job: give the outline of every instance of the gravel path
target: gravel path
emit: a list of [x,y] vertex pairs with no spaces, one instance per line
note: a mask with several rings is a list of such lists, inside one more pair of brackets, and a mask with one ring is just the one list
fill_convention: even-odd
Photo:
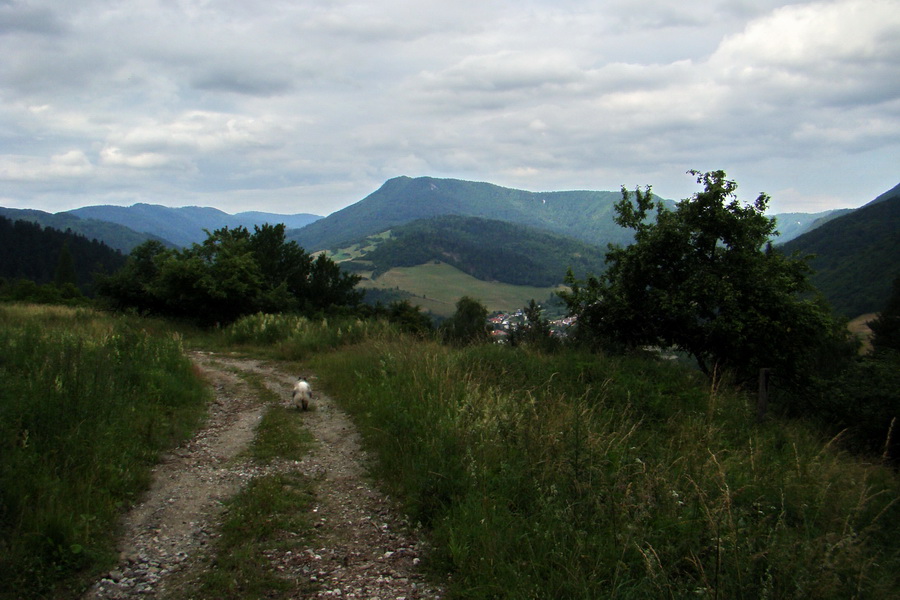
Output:
[[426,582],[419,568],[423,546],[392,507],[390,501],[371,485],[364,472],[366,458],[353,425],[326,395],[317,393],[310,411],[304,414],[304,423],[317,441],[310,453],[300,461],[280,461],[262,468],[238,457],[250,443],[264,407],[238,372],[261,374],[268,388],[289,404],[291,386],[300,374],[315,381],[310,373],[287,373],[260,361],[195,352],[190,357],[215,389],[216,397],[210,408],[208,423],[193,438],[162,460],[154,472],[152,486],[141,503],[125,515],[120,564],[90,589],[83,599],[167,598],[167,583],[174,587],[196,575],[195,570],[209,563],[202,559],[216,534],[223,502],[255,477],[276,472],[299,472],[316,480],[315,544],[269,555],[269,560],[282,576],[297,583],[294,598],[408,599],[441,597],[441,590]]

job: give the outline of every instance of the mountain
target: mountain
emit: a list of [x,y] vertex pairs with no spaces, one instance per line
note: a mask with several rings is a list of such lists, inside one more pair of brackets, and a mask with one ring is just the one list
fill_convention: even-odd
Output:
[[851,318],[861,314],[880,311],[887,302],[893,279],[900,275],[900,185],[869,203],[849,213],[834,219],[780,246],[787,255],[796,252],[802,255],[815,255],[809,263],[815,271],[810,280],[823,294],[837,312]]
[[284,223],[287,228],[299,228],[313,222],[322,217],[309,214],[284,215],[268,213],[248,212],[231,215],[215,208],[197,206],[176,208],[139,203],[128,207],[102,205],[85,207],[69,211],[68,214],[83,218],[110,222],[125,226],[135,231],[157,236],[179,246],[186,246],[204,241],[207,237],[204,230],[212,231],[225,227],[234,228],[242,226],[252,230],[254,225]]
[[[334,249],[354,243],[366,237],[415,220],[444,215],[458,215],[500,220],[550,231],[604,248],[608,243],[627,244],[633,239],[631,233],[614,223],[614,206],[621,198],[621,191],[580,191],[532,192],[502,187],[488,183],[426,177],[412,178],[403,176],[388,180],[381,188],[358,202],[296,231],[289,232],[287,236],[308,250]],[[815,214],[789,213],[775,215],[781,234],[776,242],[783,243],[836,217],[840,211],[830,211]],[[671,208],[676,203],[656,197]]]
[[504,221],[454,215],[445,215],[416,221],[394,228],[386,239],[373,240],[374,248],[364,252],[360,258],[341,263],[342,267],[362,271],[371,271],[373,279],[395,267],[411,267],[435,261],[446,263],[479,280],[538,287],[548,287],[563,283],[567,269],[571,267],[580,277],[590,273],[600,274],[604,269],[605,250],[577,240],[533,228]]
[[630,243],[631,233],[613,223],[614,206],[621,198],[621,192],[586,191],[532,192],[506,188],[491,184],[450,179],[397,177],[388,181],[379,189],[360,201],[296,231],[289,232],[288,237],[308,250],[333,249],[348,245],[366,237],[415,220],[445,215],[470,216],[504,221],[557,233],[605,248],[607,243]]
[[68,231],[81,235],[90,240],[95,239],[100,241],[114,249],[128,253],[136,246],[150,239],[156,239],[172,245],[161,238],[145,233],[139,233],[125,226],[105,221],[93,219],[84,219],[72,214],[63,212],[55,214],[37,210],[4,208],[0,207],[0,215],[13,221],[19,220],[26,221],[63,232]]

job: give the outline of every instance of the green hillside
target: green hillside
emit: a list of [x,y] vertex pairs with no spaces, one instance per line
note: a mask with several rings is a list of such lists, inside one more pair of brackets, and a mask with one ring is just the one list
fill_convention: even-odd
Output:
[[373,271],[374,278],[394,267],[410,267],[437,260],[444,262],[480,280],[539,287],[561,284],[569,267],[580,273],[601,273],[605,267],[604,250],[579,241],[527,227],[496,220],[448,215],[413,222],[393,229],[390,237],[363,254],[364,263],[359,270]]
[[628,243],[631,239],[629,233],[613,222],[613,205],[622,198],[620,192],[592,191],[531,192],[506,188],[487,183],[448,179],[399,177],[387,181],[381,188],[364,199],[290,234],[290,238],[309,250],[333,249],[349,245],[357,240],[415,220],[444,215],[458,215],[500,220],[554,232],[605,248],[608,243]]
[[815,272],[811,278],[812,283],[821,291],[838,313],[851,317],[881,310],[889,297],[892,280],[900,274],[900,187],[892,189],[893,195],[885,194],[874,201],[848,214],[833,220],[783,245],[782,249],[787,253],[798,252],[804,255],[811,254],[816,255],[810,262]]

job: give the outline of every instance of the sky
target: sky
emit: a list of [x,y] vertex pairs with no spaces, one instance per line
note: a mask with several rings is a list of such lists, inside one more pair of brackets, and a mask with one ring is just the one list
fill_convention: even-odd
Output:
[[762,191],[771,196],[770,212],[813,212],[859,206],[900,183],[900,0],[839,0],[786,2],[782,0],[377,0],[0,0],[0,206],[57,212],[88,205],[149,203],[170,206],[213,206],[231,214],[248,210],[325,215],[361,200],[391,178],[402,175],[459,178],[532,191],[607,190],[649,185],[662,197],[681,200],[700,190],[689,170],[723,170],[738,183],[738,198],[750,202]]

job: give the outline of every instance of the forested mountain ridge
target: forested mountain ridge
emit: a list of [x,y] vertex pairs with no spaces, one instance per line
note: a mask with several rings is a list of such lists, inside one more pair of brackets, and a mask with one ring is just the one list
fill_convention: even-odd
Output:
[[124,265],[126,258],[122,253],[95,239],[91,241],[82,235],[58,230],[25,220],[14,221],[0,216],[0,277],[10,280],[25,279],[40,284],[55,283],[62,277],[62,283],[73,283],[84,293],[90,293],[93,282],[93,274],[98,272],[113,273]]
[[141,233],[122,225],[108,221],[89,218],[82,218],[76,215],[64,212],[52,213],[30,209],[13,209],[0,207],[0,216],[5,217],[13,221],[22,220],[63,232],[70,230],[89,239],[95,239],[114,249],[127,253],[140,244],[151,239],[155,239],[169,245],[174,245],[165,239],[146,233]]
[[126,226],[135,231],[152,234],[179,246],[185,247],[205,240],[207,236],[204,230],[211,232],[224,227],[234,228],[242,226],[252,230],[254,225],[273,224],[283,223],[289,229],[302,227],[317,220],[320,216],[303,213],[292,215],[256,212],[248,212],[232,215],[215,208],[193,206],[174,208],[158,205],[140,203],[127,207],[103,205],[85,207],[68,211],[68,213],[80,217],[106,221]]
[[539,287],[556,285],[563,282],[567,269],[571,268],[580,273],[600,273],[604,270],[605,250],[577,240],[530,227],[499,220],[455,215],[445,215],[426,219],[421,219],[392,229],[388,238],[376,243],[375,248],[367,252],[359,259],[343,263],[344,268],[372,271],[372,279],[393,268],[417,266],[432,261],[444,262],[480,280]]
[[809,262],[814,271],[810,279],[814,286],[822,292],[835,311],[848,317],[880,311],[890,295],[891,283],[895,277],[900,276],[900,185],[864,206],[829,222],[781,246],[785,253],[797,252],[803,255],[815,255]]
[[[621,191],[573,191],[533,192],[503,187],[489,183],[427,177],[413,178],[402,176],[388,180],[376,191],[359,201],[287,235],[309,250],[334,249],[351,244],[358,240],[415,220],[444,215],[457,215],[499,220],[549,231],[604,248],[610,243],[627,244],[632,241],[631,232],[614,223],[614,206],[621,198]],[[774,242],[783,243],[825,222],[839,213],[828,211],[814,214],[790,213],[775,216],[781,234]],[[676,203],[671,200],[662,200],[670,208]]]

